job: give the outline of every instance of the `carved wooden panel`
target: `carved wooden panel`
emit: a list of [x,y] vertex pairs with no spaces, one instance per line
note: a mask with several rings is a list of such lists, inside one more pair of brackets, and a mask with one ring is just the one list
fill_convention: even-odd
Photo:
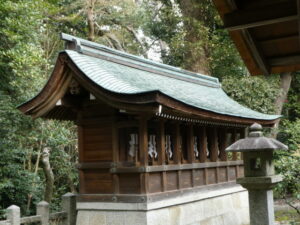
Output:
[[119,175],[119,186],[120,184],[119,190],[121,194],[128,194],[139,193],[140,189],[140,174],[128,174],[124,173]]
[[192,171],[190,170],[185,170],[181,171],[181,178],[180,182],[181,184],[181,188],[188,188],[192,187]]
[[178,187],[178,180],[177,171],[173,171],[171,172],[166,172],[167,188],[166,187],[167,191],[173,190],[176,190]]
[[112,161],[112,134],[111,123],[102,123],[96,126],[83,126],[82,129],[82,134],[80,138],[84,139],[80,141],[82,142],[82,149],[79,150],[82,151],[82,161],[84,162],[107,161]]
[[149,187],[148,189],[150,193],[161,192],[162,190],[162,182],[161,173],[149,173],[148,183]]
[[217,183],[216,168],[208,168],[207,171],[207,178],[208,184],[215,184]]
[[112,176],[108,171],[104,170],[98,170],[92,169],[94,170],[85,170],[82,172],[82,176],[83,182],[80,182],[85,186],[81,189],[85,192],[83,193],[91,194],[100,193],[105,194],[112,193],[113,191],[113,187]]
[[226,182],[227,182],[227,171],[226,167],[219,167],[218,170],[219,173],[218,178],[219,180],[218,181],[219,183]]
[[204,169],[197,169],[199,170],[194,170],[194,185],[197,186],[201,186],[205,184],[205,176]]

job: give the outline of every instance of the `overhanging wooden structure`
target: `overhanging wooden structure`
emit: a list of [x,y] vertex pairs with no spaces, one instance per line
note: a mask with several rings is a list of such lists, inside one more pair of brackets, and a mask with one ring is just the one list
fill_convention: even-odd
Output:
[[35,118],[40,117],[63,120],[73,120],[78,126],[80,193],[78,200],[83,201],[128,202],[148,202],[163,198],[170,198],[207,187],[228,185],[243,173],[243,162],[238,154],[226,155],[225,148],[236,140],[245,136],[245,127],[255,122],[271,127],[280,116],[262,114],[242,106],[228,97],[221,88],[219,81],[215,78],[193,73],[121,52],[72,36],[63,34],[67,49],[59,54],[53,73],[42,91],[35,97],[18,107],[22,112]]
[[249,71],[253,75],[270,74],[286,72],[291,72],[300,70],[300,50],[299,27],[300,9],[299,0],[213,0],[218,11],[224,23],[225,28],[227,29]]

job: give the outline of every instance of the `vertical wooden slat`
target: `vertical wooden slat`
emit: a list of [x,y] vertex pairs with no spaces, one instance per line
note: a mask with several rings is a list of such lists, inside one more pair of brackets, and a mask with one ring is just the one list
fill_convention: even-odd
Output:
[[182,184],[181,179],[181,170],[178,170],[177,172],[178,180],[177,178],[178,184],[177,183],[178,189],[181,189],[182,187],[181,182]]
[[[158,134],[158,142],[157,146],[158,150],[158,164],[160,165],[164,165],[166,164],[166,160],[165,143],[165,120],[161,119],[159,122],[157,136]],[[164,192],[167,191],[167,186],[166,173],[164,170],[161,174],[162,187],[162,191]]]
[[210,147],[211,148],[210,151],[211,155],[210,153],[210,159],[212,162],[216,162],[218,158],[218,140],[217,129],[218,128],[214,127],[210,129],[211,132],[210,133],[211,137],[210,138],[211,142]]
[[[232,144],[236,142],[237,140],[237,131],[234,127],[233,130],[231,138],[232,140],[231,139]],[[237,152],[233,152],[232,155],[232,160],[235,160],[233,161],[237,160],[238,156]]]
[[[180,145],[180,124],[178,123],[176,123],[174,129],[174,160],[175,164],[181,164],[181,160]],[[181,189],[181,172],[179,169],[177,172],[177,177],[178,177],[177,181],[178,181],[177,185],[178,189]]]
[[[140,164],[143,166],[148,166],[148,141],[147,122],[147,118],[143,116],[142,116],[139,121],[139,150]],[[148,192],[148,173],[141,173],[140,176],[140,180],[141,194],[149,193]]]
[[205,183],[205,185],[208,185],[208,171],[207,170],[209,169],[205,168],[204,169]]
[[200,153],[199,151],[200,157],[200,162],[205,162],[207,157],[207,140],[206,127],[200,127],[199,132],[200,132],[199,135],[199,143],[200,147],[199,145]]
[[162,190],[163,192],[167,191],[167,175],[165,171],[164,170],[161,174],[162,182]]
[[227,153],[225,151],[227,143],[226,142],[227,132],[226,128],[221,128],[219,132],[220,132],[219,138],[220,136],[219,142],[220,160],[223,161],[227,161]]
[[180,124],[178,123],[176,123],[174,128],[174,153],[173,151],[174,157],[174,161],[176,164],[180,164],[181,162],[180,144]]
[[187,129],[188,129],[187,132],[187,147],[188,159],[188,163],[193,163],[195,161],[194,146],[194,138],[193,125],[190,124]]
[[[113,161],[116,167],[117,163],[118,165],[119,159],[119,138],[118,127],[116,125],[116,118],[114,118],[112,126],[112,142],[113,154]],[[117,194],[119,193],[119,175],[117,174],[113,174],[113,181],[114,193]]]
[[146,117],[141,117],[139,123],[139,151],[140,161],[141,165],[146,166],[148,165],[148,142],[147,125],[147,121]]
[[145,194],[149,192],[148,179],[149,181],[148,177],[149,179],[149,173],[141,173],[140,176],[140,182],[141,192],[139,193],[144,194]]
[[159,123],[157,135],[158,135],[157,151],[158,153],[158,164],[160,165],[164,165],[166,160],[165,147],[165,122],[164,120],[160,120]]

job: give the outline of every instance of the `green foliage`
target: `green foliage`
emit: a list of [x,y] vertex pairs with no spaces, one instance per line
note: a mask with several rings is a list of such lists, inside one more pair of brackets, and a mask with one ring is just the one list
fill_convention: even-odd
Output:
[[281,152],[277,153],[276,158],[276,171],[283,175],[283,182],[279,183],[276,187],[275,192],[275,197],[286,198],[291,198],[300,200],[300,172],[299,174],[300,168],[300,118],[295,121],[291,121],[287,120],[282,121],[278,136],[278,139],[289,146],[289,150],[285,152]]
[[192,70],[199,72],[203,68],[208,67],[212,75],[221,79],[227,76],[242,76],[246,73],[246,69],[227,32],[223,29],[221,21],[212,2],[208,0],[202,1],[187,1],[186,2],[180,0],[174,1],[166,0],[162,1],[145,0],[146,15],[149,17],[143,27],[145,33],[153,39],[162,41],[166,46],[161,49],[162,59],[164,63]]
[[222,82],[222,86],[225,91],[230,97],[239,102],[239,103],[252,109],[264,113],[274,113],[275,108],[274,107],[274,103],[276,98],[279,93],[278,88],[278,77],[274,76],[268,78],[260,77],[251,77],[247,76],[241,77],[235,77],[229,76],[224,78]]
[[[46,23],[45,12],[50,12],[56,8],[48,4],[48,2],[40,0],[35,1],[27,0],[12,1],[6,0],[1,0],[0,7],[0,17],[1,21],[0,30],[0,139],[0,201],[1,203],[0,208],[1,212],[11,204],[15,204],[20,206],[23,213],[29,214],[33,212],[35,203],[43,198],[44,186],[44,176],[41,169],[40,156],[41,152],[44,147],[51,147],[53,155],[51,159],[53,165],[55,176],[55,185],[59,185],[55,190],[55,195],[65,183],[64,191],[69,191],[69,187],[65,184],[66,176],[72,180],[76,180],[73,163],[76,159],[76,153],[72,153],[72,160],[68,154],[67,148],[71,148],[75,149],[75,140],[74,130],[68,129],[73,125],[60,123],[54,121],[32,120],[31,118],[25,117],[16,109],[17,105],[32,97],[41,89],[47,78],[51,69],[50,62],[56,49],[57,45],[53,44],[57,39],[53,40],[47,34],[52,27]],[[58,153],[60,157],[55,157]],[[64,160],[64,165],[60,162]],[[60,173],[60,177],[55,175]]]

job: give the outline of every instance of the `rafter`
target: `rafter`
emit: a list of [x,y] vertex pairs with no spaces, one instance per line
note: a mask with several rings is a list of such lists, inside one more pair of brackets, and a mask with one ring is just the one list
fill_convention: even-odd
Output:
[[256,43],[251,34],[247,29],[242,29],[241,32],[245,41],[247,44],[252,54],[255,61],[260,69],[264,74],[265,75],[269,75],[270,71],[269,67],[265,59],[265,58],[261,52],[261,50],[256,47],[258,46]]
[[224,15],[224,27],[230,31],[245,29],[277,23],[289,21],[298,19],[297,10],[297,6],[293,3],[286,3],[282,4],[278,4],[271,7],[265,7],[248,10],[236,10],[230,13]]

